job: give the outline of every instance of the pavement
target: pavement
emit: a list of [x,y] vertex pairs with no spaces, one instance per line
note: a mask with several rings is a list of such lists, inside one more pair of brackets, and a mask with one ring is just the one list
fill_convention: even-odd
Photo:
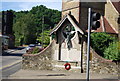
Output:
[[[81,72],[75,73],[67,71],[55,71],[41,70],[24,70],[22,69],[17,72],[13,74],[8,78],[11,79],[86,79],[86,73],[79,73]],[[112,80],[117,79],[118,79],[118,76],[116,75],[106,74],[102,74],[90,73],[90,79],[114,79]]]

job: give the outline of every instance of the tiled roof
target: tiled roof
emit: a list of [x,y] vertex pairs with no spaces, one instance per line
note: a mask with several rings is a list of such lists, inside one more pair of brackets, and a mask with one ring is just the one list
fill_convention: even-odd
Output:
[[118,2],[112,2],[112,3],[118,12],[120,13],[120,1]]
[[66,14],[62,20],[57,24],[55,28],[54,27],[50,33],[50,35],[55,32],[58,31],[58,30],[67,19],[77,30],[78,31],[82,33],[80,34],[84,34],[85,32],[80,28],[79,27],[76,22],[74,18],[73,19],[72,15],[68,14]]
[[117,33],[108,22],[106,19],[107,18],[104,18],[105,28],[106,32],[111,33]]

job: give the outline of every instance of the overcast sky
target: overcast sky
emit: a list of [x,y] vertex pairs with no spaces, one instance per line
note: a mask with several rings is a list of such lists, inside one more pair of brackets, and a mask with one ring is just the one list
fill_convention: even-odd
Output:
[[[2,3],[2,10],[7,11],[5,10],[10,10],[11,9],[15,11],[19,11],[24,10],[22,11],[27,10],[33,9],[31,8],[38,5],[44,5],[48,8],[49,8],[61,11],[62,6],[62,2],[61,1],[63,0],[57,0],[59,1],[55,0],[57,1],[52,1],[48,0],[50,1],[45,1],[45,0],[37,2],[36,0],[26,0],[28,1],[24,0],[25,1],[21,0],[23,2],[11,0],[7,1],[9,0],[3,0]],[[35,3],[35,1],[36,1],[36,2]]]

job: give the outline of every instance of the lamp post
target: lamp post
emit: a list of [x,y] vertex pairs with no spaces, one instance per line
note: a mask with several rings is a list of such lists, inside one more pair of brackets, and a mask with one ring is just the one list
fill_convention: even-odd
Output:
[[90,50],[90,38],[91,26],[91,8],[89,8],[88,11],[88,37],[87,50],[87,69],[86,76],[86,80],[89,81],[89,62]]
[[41,45],[42,43],[42,47],[43,49],[44,39],[44,29],[43,31],[44,25],[44,17],[43,15],[42,22],[42,40]]

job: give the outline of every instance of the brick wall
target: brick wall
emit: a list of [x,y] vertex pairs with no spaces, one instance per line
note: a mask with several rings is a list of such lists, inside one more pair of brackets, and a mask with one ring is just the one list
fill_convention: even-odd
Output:
[[117,21],[120,14],[120,13],[118,13],[114,6],[113,6],[111,2],[107,2],[107,4],[105,6],[105,16],[107,20],[114,29],[118,32],[119,25],[118,25]]
[[71,1],[65,1],[63,0],[62,5],[62,19],[63,17],[63,16],[69,13],[70,11],[72,16],[73,14],[74,16],[78,23],[79,23],[80,13],[80,2],[77,2],[73,0]]

